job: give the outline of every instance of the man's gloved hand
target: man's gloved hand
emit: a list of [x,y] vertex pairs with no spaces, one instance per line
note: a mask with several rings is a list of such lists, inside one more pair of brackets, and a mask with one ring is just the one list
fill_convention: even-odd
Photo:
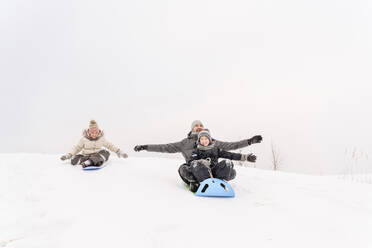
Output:
[[119,158],[128,158],[128,155],[126,153],[122,152],[120,150],[116,153]]
[[134,147],[134,151],[138,152],[143,150],[147,150],[148,146],[146,145],[137,145]]
[[252,138],[248,139],[248,143],[249,145],[257,143],[261,143],[263,139],[261,135],[258,135],[254,136]]
[[72,158],[72,154],[70,153],[67,154],[62,156],[60,159],[63,161],[67,159],[71,159]]

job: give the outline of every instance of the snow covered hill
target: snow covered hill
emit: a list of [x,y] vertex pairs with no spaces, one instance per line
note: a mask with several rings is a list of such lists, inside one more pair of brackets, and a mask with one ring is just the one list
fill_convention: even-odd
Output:
[[199,198],[186,190],[177,173],[178,166],[183,161],[157,158],[130,158],[125,160],[114,157],[105,169],[97,171],[84,171],[59,160],[59,155],[22,154],[0,154],[0,247],[13,248],[46,248],[159,247],[173,248],[184,247],[301,248],[342,247],[365,248],[372,247],[372,185],[348,182],[329,177],[307,176],[247,168],[237,167],[237,178],[230,184],[235,188],[236,197],[231,199]]

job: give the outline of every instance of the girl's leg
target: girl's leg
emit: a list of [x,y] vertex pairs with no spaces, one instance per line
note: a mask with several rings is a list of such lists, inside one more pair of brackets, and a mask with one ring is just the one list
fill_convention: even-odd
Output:
[[80,161],[83,156],[84,155],[79,154],[77,155],[75,155],[71,160],[71,164],[73,165],[80,164]]
[[104,158],[104,161],[107,161],[108,160],[110,156],[110,152],[109,152],[106,150],[102,150],[98,152],[99,155]]
[[83,162],[81,162],[82,167],[84,168],[90,166],[94,165],[93,164],[93,162],[89,159],[88,159]]
[[83,168],[87,167],[91,162],[90,160],[89,162],[89,156],[86,156],[82,155],[79,161],[79,164],[82,165]]
[[90,165],[95,166],[100,166],[105,162],[107,161],[110,155],[110,153],[109,152],[105,150],[102,150],[97,153],[94,153],[89,155],[89,160],[93,163]]

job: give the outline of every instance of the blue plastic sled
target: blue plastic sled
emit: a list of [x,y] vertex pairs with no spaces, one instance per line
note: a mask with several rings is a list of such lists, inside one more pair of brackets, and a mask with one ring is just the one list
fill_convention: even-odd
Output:
[[97,170],[102,168],[102,166],[88,166],[84,168],[82,169],[84,170]]
[[82,169],[88,171],[93,170],[97,170],[101,169],[106,166],[108,162],[104,163],[103,165],[99,166],[88,166]]
[[210,178],[206,179],[202,182],[201,183],[196,193],[195,194],[196,196],[209,197],[234,197],[235,195],[233,188],[226,182],[223,180],[215,178]]

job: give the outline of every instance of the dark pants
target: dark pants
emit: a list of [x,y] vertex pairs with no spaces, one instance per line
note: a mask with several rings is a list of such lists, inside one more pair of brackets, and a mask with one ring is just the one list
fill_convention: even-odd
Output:
[[[234,168],[233,169],[234,165],[231,160],[223,160],[213,166],[212,164],[211,168],[211,172],[214,178],[222,179],[226,181],[228,181],[234,179],[236,175],[236,172]],[[208,178],[210,178],[210,174],[208,169],[204,164],[199,161],[194,161],[191,163],[190,170],[191,172],[198,182],[201,182]]]
[[192,173],[189,165],[185,163],[186,164],[183,164],[179,167],[178,172],[182,180],[187,184],[189,184],[193,182],[196,182],[196,179]]
[[100,166],[106,161],[109,159],[110,154],[109,152],[105,150],[102,150],[97,153],[90,154],[88,155],[84,155],[80,154],[76,155],[71,159],[71,163],[72,165],[81,164],[86,161],[89,160],[91,161],[91,166]]

